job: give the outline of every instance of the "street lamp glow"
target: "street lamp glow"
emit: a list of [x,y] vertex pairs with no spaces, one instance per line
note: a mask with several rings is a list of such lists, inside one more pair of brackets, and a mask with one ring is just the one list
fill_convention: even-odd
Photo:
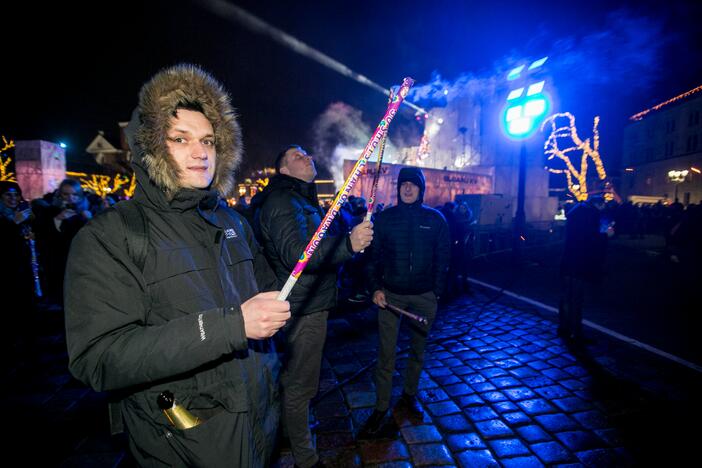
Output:
[[546,107],[546,103],[544,99],[534,99],[536,100],[527,101],[524,107],[524,112],[525,116],[530,117],[536,118],[544,114]]
[[669,180],[674,183],[679,183],[683,182],[689,173],[689,171],[687,170],[672,170],[668,172],[668,174]]
[[506,114],[505,119],[508,123],[513,121],[521,117],[522,117],[522,111],[523,107],[520,105],[519,105],[508,108]]
[[544,64],[547,61],[548,57],[549,56],[547,56],[532,62],[533,63],[529,66],[528,70],[532,70],[538,68]]
[[[525,235],[526,217],[524,208],[526,179],[526,140],[538,129],[541,122],[548,112],[550,107],[548,95],[544,92],[545,80],[536,77],[541,77],[542,69],[538,70],[546,61],[548,57],[544,57],[532,62],[524,74],[525,65],[523,64],[511,70],[507,76],[508,85],[510,89],[501,115],[503,129],[510,138],[522,141],[519,159],[519,171],[517,181],[517,206],[514,219],[513,253],[516,259],[521,258],[522,245],[526,239]],[[523,90],[527,89],[526,96]]]
[[510,81],[518,78],[525,67],[525,65],[521,65],[513,69],[508,73],[507,80]]
[[508,131],[512,136],[519,137],[527,135],[531,131],[533,126],[532,123],[533,123],[532,119],[521,117],[516,119],[509,122],[508,127]]
[[545,81],[540,81],[542,82],[535,83],[530,85],[527,91],[527,96],[533,96],[533,95],[541,93],[544,87],[545,83]]
[[61,142],[59,142],[59,146],[64,149],[68,147],[67,146],[65,143]]
[[538,94],[528,98],[519,98],[508,103],[503,113],[503,128],[510,137],[521,139],[530,136],[538,127],[542,119],[549,112],[549,104],[546,96],[542,94]]
[[511,70],[507,77],[508,82],[518,80],[509,87],[513,87],[507,95],[506,103],[502,115],[502,126],[508,136],[517,139],[527,138],[535,132],[550,110],[550,102],[548,94],[545,90],[546,80],[540,78],[537,82],[528,83],[543,71],[540,67],[545,63],[548,57],[544,57],[538,60],[533,61],[525,71],[526,65],[521,65]]
[[507,99],[509,101],[513,100],[522,96],[524,89],[523,87],[519,88],[511,91],[508,96]]

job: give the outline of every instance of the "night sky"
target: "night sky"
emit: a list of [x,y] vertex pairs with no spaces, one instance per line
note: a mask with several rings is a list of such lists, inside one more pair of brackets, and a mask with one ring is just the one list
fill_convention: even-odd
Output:
[[[216,16],[197,1],[132,1],[21,3],[3,9],[3,104],[0,113],[0,133],[15,140],[38,139],[67,142],[69,165],[86,157],[83,150],[100,129],[113,144],[119,145],[117,121],[127,120],[136,103],[140,85],[160,68],[180,62],[198,63],[224,82],[240,115],[246,148],[245,169],[271,163],[278,148],[293,141],[312,148],[312,122],[332,103],[340,100],[362,111],[364,121],[374,128],[387,103],[382,95],[235,23]],[[304,2],[236,1],[237,5],[384,86],[398,84],[404,76],[413,76],[419,84],[427,83],[435,72],[450,82],[466,74],[481,77],[497,76],[524,56],[533,59],[550,54],[563,110],[575,112],[579,119],[592,121],[593,115],[601,115],[602,150],[605,160],[616,160],[621,149],[621,132],[630,115],[702,83],[702,2],[682,1],[533,2],[515,1],[465,2],[436,0],[420,2],[339,2],[325,1]],[[406,110],[394,125],[412,125],[413,112]]]

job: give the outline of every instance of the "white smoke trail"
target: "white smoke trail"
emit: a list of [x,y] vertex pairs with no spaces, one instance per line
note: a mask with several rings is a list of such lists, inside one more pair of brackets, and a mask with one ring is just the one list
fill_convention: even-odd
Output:
[[[248,28],[253,32],[265,35],[297,53],[307,57],[341,74],[384,94],[389,97],[389,89],[378,84],[367,77],[352,70],[347,66],[264,21],[243,9],[224,0],[200,0],[202,4],[216,14],[226,19],[234,20]],[[406,100],[402,102],[418,112],[425,112],[425,110]]]

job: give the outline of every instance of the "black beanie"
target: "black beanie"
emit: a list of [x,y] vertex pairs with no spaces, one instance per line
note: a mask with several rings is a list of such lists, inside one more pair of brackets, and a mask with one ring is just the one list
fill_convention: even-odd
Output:
[[400,188],[403,183],[408,181],[418,186],[420,190],[418,201],[422,204],[425,190],[425,178],[422,171],[419,167],[403,167],[399,172],[397,184],[398,196],[398,204],[401,200],[400,193]]

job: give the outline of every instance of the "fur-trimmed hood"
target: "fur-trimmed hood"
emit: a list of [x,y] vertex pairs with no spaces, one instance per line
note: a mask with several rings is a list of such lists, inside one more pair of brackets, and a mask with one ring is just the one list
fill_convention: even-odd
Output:
[[197,66],[189,64],[180,64],[161,71],[143,86],[139,94],[138,124],[131,142],[133,163],[144,169],[153,183],[165,193],[167,199],[171,200],[180,188],[178,168],[168,153],[166,138],[171,119],[178,106],[187,103],[195,103],[201,106],[206,117],[212,125],[215,133],[216,165],[214,178],[210,188],[225,198],[231,195],[234,185],[234,171],[238,166],[242,157],[242,144],[241,131],[229,96],[221,84],[208,73]]

